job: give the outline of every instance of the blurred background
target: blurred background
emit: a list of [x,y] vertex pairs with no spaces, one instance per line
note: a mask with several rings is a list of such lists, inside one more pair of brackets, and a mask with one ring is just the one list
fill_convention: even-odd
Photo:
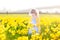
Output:
[[0,0],[0,12],[29,12],[30,9],[35,8],[39,10],[39,11],[45,13],[43,12],[55,13],[55,12],[60,13],[59,9],[60,11],[60,4],[59,0]]

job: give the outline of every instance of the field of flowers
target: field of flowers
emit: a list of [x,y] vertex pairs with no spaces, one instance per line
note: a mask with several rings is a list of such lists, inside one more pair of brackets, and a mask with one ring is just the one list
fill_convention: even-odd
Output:
[[[33,25],[29,24],[29,22],[30,20],[28,15],[26,14],[0,14],[0,40],[60,40],[60,15],[56,14],[58,15],[54,14],[40,14],[40,26],[41,30],[40,34],[37,34],[29,36],[28,33],[28,28],[32,26]],[[33,33],[35,32],[34,30]]]

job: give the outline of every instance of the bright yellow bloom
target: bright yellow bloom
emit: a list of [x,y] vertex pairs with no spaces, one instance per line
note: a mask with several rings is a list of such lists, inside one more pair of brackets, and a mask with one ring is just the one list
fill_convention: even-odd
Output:
[[48,33],[49,31],[48,27],[47,29],[46,27],[45,32]]
[[5,30],[4,25],[0,25],[0,33],[3,33]]
[[40,39],[38,32],[37,34],[33,34],[31,37],[31,40],[36,40]]
[[56,35],[52,33],[49,35],[53,38],[56,38]]
[[18,39],[16,40],[28,40],[28,37],[26,36],[21,36],[23,37],[18,37]]
[[16,31],[15,33],[15,30],[11,30],[10,28],[9,32],[13,35],[15,35]]
[[22,35],[24,34],[28,34],[28,30],[27,29],[23,29],[20,31]]
[[0,40],[6,40],[6,35],[4,34],[0,34]]
[[21,30],[17,30],[17,33],[20,34],[21,34]]
[[58,31],[57,34],[58,35],[60,36],[60,31]]

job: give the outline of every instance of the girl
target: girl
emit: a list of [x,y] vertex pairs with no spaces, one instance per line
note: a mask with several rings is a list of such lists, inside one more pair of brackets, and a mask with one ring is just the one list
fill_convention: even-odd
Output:
[[39,35],[40,31],[40,22],[39,15],[39,11],[36,9],[32,9],[29,13],[29,14],[31,17],[30,23],[34,25],[33,26],[32,28],[29,28],[28,34],[31,35],[33,34],[33,30],[35,30],[35,33],[34,34],[38,33]]

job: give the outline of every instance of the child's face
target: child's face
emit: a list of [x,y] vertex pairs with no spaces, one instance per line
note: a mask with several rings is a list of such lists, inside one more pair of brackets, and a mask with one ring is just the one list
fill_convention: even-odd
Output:
[[33,10],[31,11],[32,17],[35,17],[37,14],[35,10]]
[[32,16],[35,17],[35,13],[32,13]]

